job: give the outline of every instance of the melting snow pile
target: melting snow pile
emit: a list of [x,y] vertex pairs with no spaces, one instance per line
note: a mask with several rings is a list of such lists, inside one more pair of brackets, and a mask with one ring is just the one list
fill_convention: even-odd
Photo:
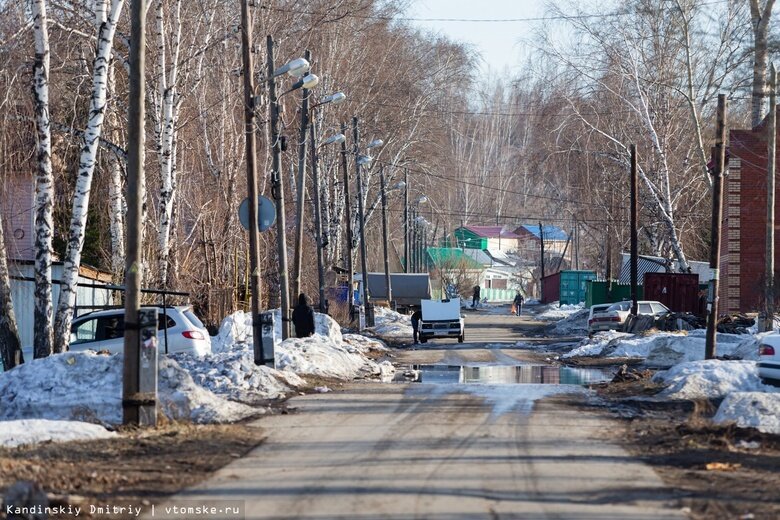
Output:
[[772,393],[756,392],[737,392],[729,394],[722,402],[713,420],[718,424],[734,423],[740,427],[753,427],[765,433],[780,434],[780,394],[776,391]]
[[553,302],[543,311],[536,315],[536,318],[543,320],[552,321],[565,319],[578,312],[584,310],[584,304],[579,304],[573,305],[567,304],[560,306],[558,302]]
[[90,440],[110,438],[116,436],[116,433],[108,431],[104,426],[84,422],[41,419],[20,419],[0,422],[0,447],[14,447],[41,442],[56,442],[80,440]]
[[[275,355],[277,370],[254,366],[252,350],[252,326],[250,313],[238,312],[226,317],[213,344],[214,355],[186,364],[189,369],[203,374],[202,379],[215,393],[226,393],[232,398],[249,395],[256,397],[273,398],[305,383],[298,375],[309,375],[347,380],[368,377],[392,378],[393,371],[391,362],[378,364],[364,355],[369,351],[387,349],[381,343],[367,338],[359,339],[357,335],[342,336],[339,324],[325,314],[315,313],[315,334],[307,338],[290,338],[281,343],[281,323],[279,310],[275,310]],[[214,376],[218,377],[219,384],[207,382]],[[207,366],[201,369],[197,368],[199,364]]]
[[403,315],[388,308],[382,307],[375,307],[375,326],[370,330],[379,337],[387,341],[400,340],[408,341],[412,339],[411,317],[407,315]]
[[[640,336],[612,331],[595,334],[592,339],[585,339],[578,347],[561,357],[568,358],[583,356],[594,357],[614,357],[641,358],[650,366],[663,367],[670,367],[676,364],[704,359],[705,341],[705,330],[694,330],[687,334],[662,332],[645,336]],[[757,359],[757,340],[751,336],[724,334],[718,334],[718,354],[739,357],[745,359]]]
[[669,386],[660,394],[675,399],[687,399],[691,400],[705,398],[715,399],[724,397],[734,392],[774,392],[773,387],[762,384],[759,377],[756,363],[752,361],[735,361],[703,360],[678,364],[668,370],[659,372],[653,377],[653,381]]
[[590,312],[589,309],[585,308],[577,311],[564,318],[551,327],[551,332],[560,335],[568,335],[581,334],[586,335],[588,332],[588,320]]
[[[36,419],[82,420],[107,424],[121,424],[121,405],[123,356],[119,355],[100,355],[90,352],[77,352],[54,355],[26,363],[0,375],[0,420],[21,419]],[[228,401],[197,385],[189,374],[173,359],[161,358],[158,372],[159,406],[162,413],[170,419],[179,420],[191,420],[198,423],[237,421],[262,411],[241,404]]]

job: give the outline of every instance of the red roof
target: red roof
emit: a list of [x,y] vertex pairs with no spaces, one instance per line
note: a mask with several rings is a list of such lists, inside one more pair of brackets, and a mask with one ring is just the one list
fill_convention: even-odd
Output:
[[468,225],[470,226],[463,226],[468,230],[481,237],[488,238],[502,238],[517,239],[521,237],[510,231],[505,231],[502,226],[480,226]]

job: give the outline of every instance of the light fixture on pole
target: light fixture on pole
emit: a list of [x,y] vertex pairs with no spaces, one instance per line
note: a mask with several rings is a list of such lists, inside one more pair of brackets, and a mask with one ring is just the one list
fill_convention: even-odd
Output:
[[406,185],[405,181],[400,181],[390,188],[386,190],[385,182],[384,169],[380,165],[380,184],[382,208],[383,251],[385,280],[388,305],[395,311],[392,296],[392,286],[389,265],[389,255],[388,251],[389,247],[387,213],[387,192],[399,189],[403,189]]
[[314,187],[315,225],[315,236],[317,251],[318,279],[319,293],[319,312],[324,313],[328,313],[328,304],[325,295],[325,281],[323,249],[327,244],[327,240],[323,236],[322,227],[321,204],[320,185],[318,173],[318,150],[321,146],[344,143],[347,138],[342,134],[337,134],[324,140],[320,146],[317,145],[314,125],[310,125],[309,129],[311,144],[311,148],[312,180]]
[[[370,164],[373,159],[367,155],[360,155],[359,150],[359,141],[358,118],[353,116],[353,149],[355,157],[358,194],[358,206],[359,214],[361,254],[361,262],[363,286],[363,299],[362,304],[364,305],[366,317],[366,323],[369,327],[374,326],[374,316],[373,307],[370,302],[370,293],[368,289],[368,281],[367,258],[365,238],[365,230],[364,199],[363,185],[360,170],[361,166]],[[383,145],[383,140],[376,139],[367,145],[367,149],[379,147]]]
[[281,167],[281,137],[279,133],[279,97],[277,97],[275,78],[285,73],[302,78],[287,91],[283,95],[300,88],[311,88],[318,83],[318,78],[312,74],[302,77],[310,68],[309,62],[302,58],[294,59],[278,69],[274,69],[274,41],[270,34],[267,38],[267,74],[266,79],[269,98],[269,113],[272,160],[272,167],[271,176],[273,197],[276,202],[277,212],[277,252],[279,264],[279,283],[282,340],[291,337],[289,294],[289,282],[287,270],[286,224],[284,198],[284,186],[282,182]]

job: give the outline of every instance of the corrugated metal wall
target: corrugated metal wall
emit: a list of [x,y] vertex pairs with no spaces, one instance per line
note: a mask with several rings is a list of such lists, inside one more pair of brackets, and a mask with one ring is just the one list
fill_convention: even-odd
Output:
[[[34,312],[34,298],[35,282],[12,279],[11,284],[12,297],[22,346],[32,346],[33,342]],[[77,287],[76,306],[112,305],[112,296],[110,291],[91,287]],[[12,277],[34,278],[33,264],[25,264],[13,263],[8,266]],[[52,265],[52,281],[61,281],[63,269],[62,265]],[[55,313],[59,298],[59,284],[53,283],[53,298]],[[78,283],[104,285],[106,284],[81,276]],[[89,309],[77,310],[77,316],[91,311]]]

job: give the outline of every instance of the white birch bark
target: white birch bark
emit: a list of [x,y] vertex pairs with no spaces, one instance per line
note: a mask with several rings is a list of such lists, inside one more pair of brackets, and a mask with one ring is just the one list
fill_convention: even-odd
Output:
[[32,5],[32,9],[35,44],[35,56],[33,69],[34,87],[35,120],[37,136],[37,165],[35,211],[35,257],[34,352],[34,358],[47,357],[52,351],[53,330],[52,325],[53,304],[52,297],[52,275],[51,271],[53,226],[53,177],[51,159],[51,128],[49,106],[49,85],[50,55],[46,6],[45,0],[35,0]]
[[773,7],[775,0],[766,0],[764,7],[760,6],[760,0],[750,0],[751,19],[753,28],[754,44],[753,85],[751,119],[753,128],[759,125],[766,113],[766,102],[768,95],[767,75],[768,53],[768,42],[769,24]]
[[[109,168],[109,199],[110,221],[111,263],[111,270],[116,280],[122,280],[125,266],[124,232],[125,218],[125,203],[123,187],[122,165],[120,159],[114,154],[109,154],[108,158]],[[113,103],[109,108],[108,115],[112,141],[116,143],[120,136],[118,110],[117,104]],[[109,70],[109,90],[113,95],[116,91],[115,84],[115,67],[113,62]]]
[[[70,328],[74,313],[75,299],[89,203],[91,186],[96,162],[96,157],[105,114],[109,61],[111,56],[115,31],[124,2],[123,0],[111,0],[109,16],[99,25],[96,54],[93,64],[92,79],[92,91],[90,99],[89,116],[80,158],[73,203],[66,253],[64,260],[63,277],[54,328],[54,352],[60,352],[67,350],[70,337]],[[101,14],[99,8],[95,19],[100,20]]]

